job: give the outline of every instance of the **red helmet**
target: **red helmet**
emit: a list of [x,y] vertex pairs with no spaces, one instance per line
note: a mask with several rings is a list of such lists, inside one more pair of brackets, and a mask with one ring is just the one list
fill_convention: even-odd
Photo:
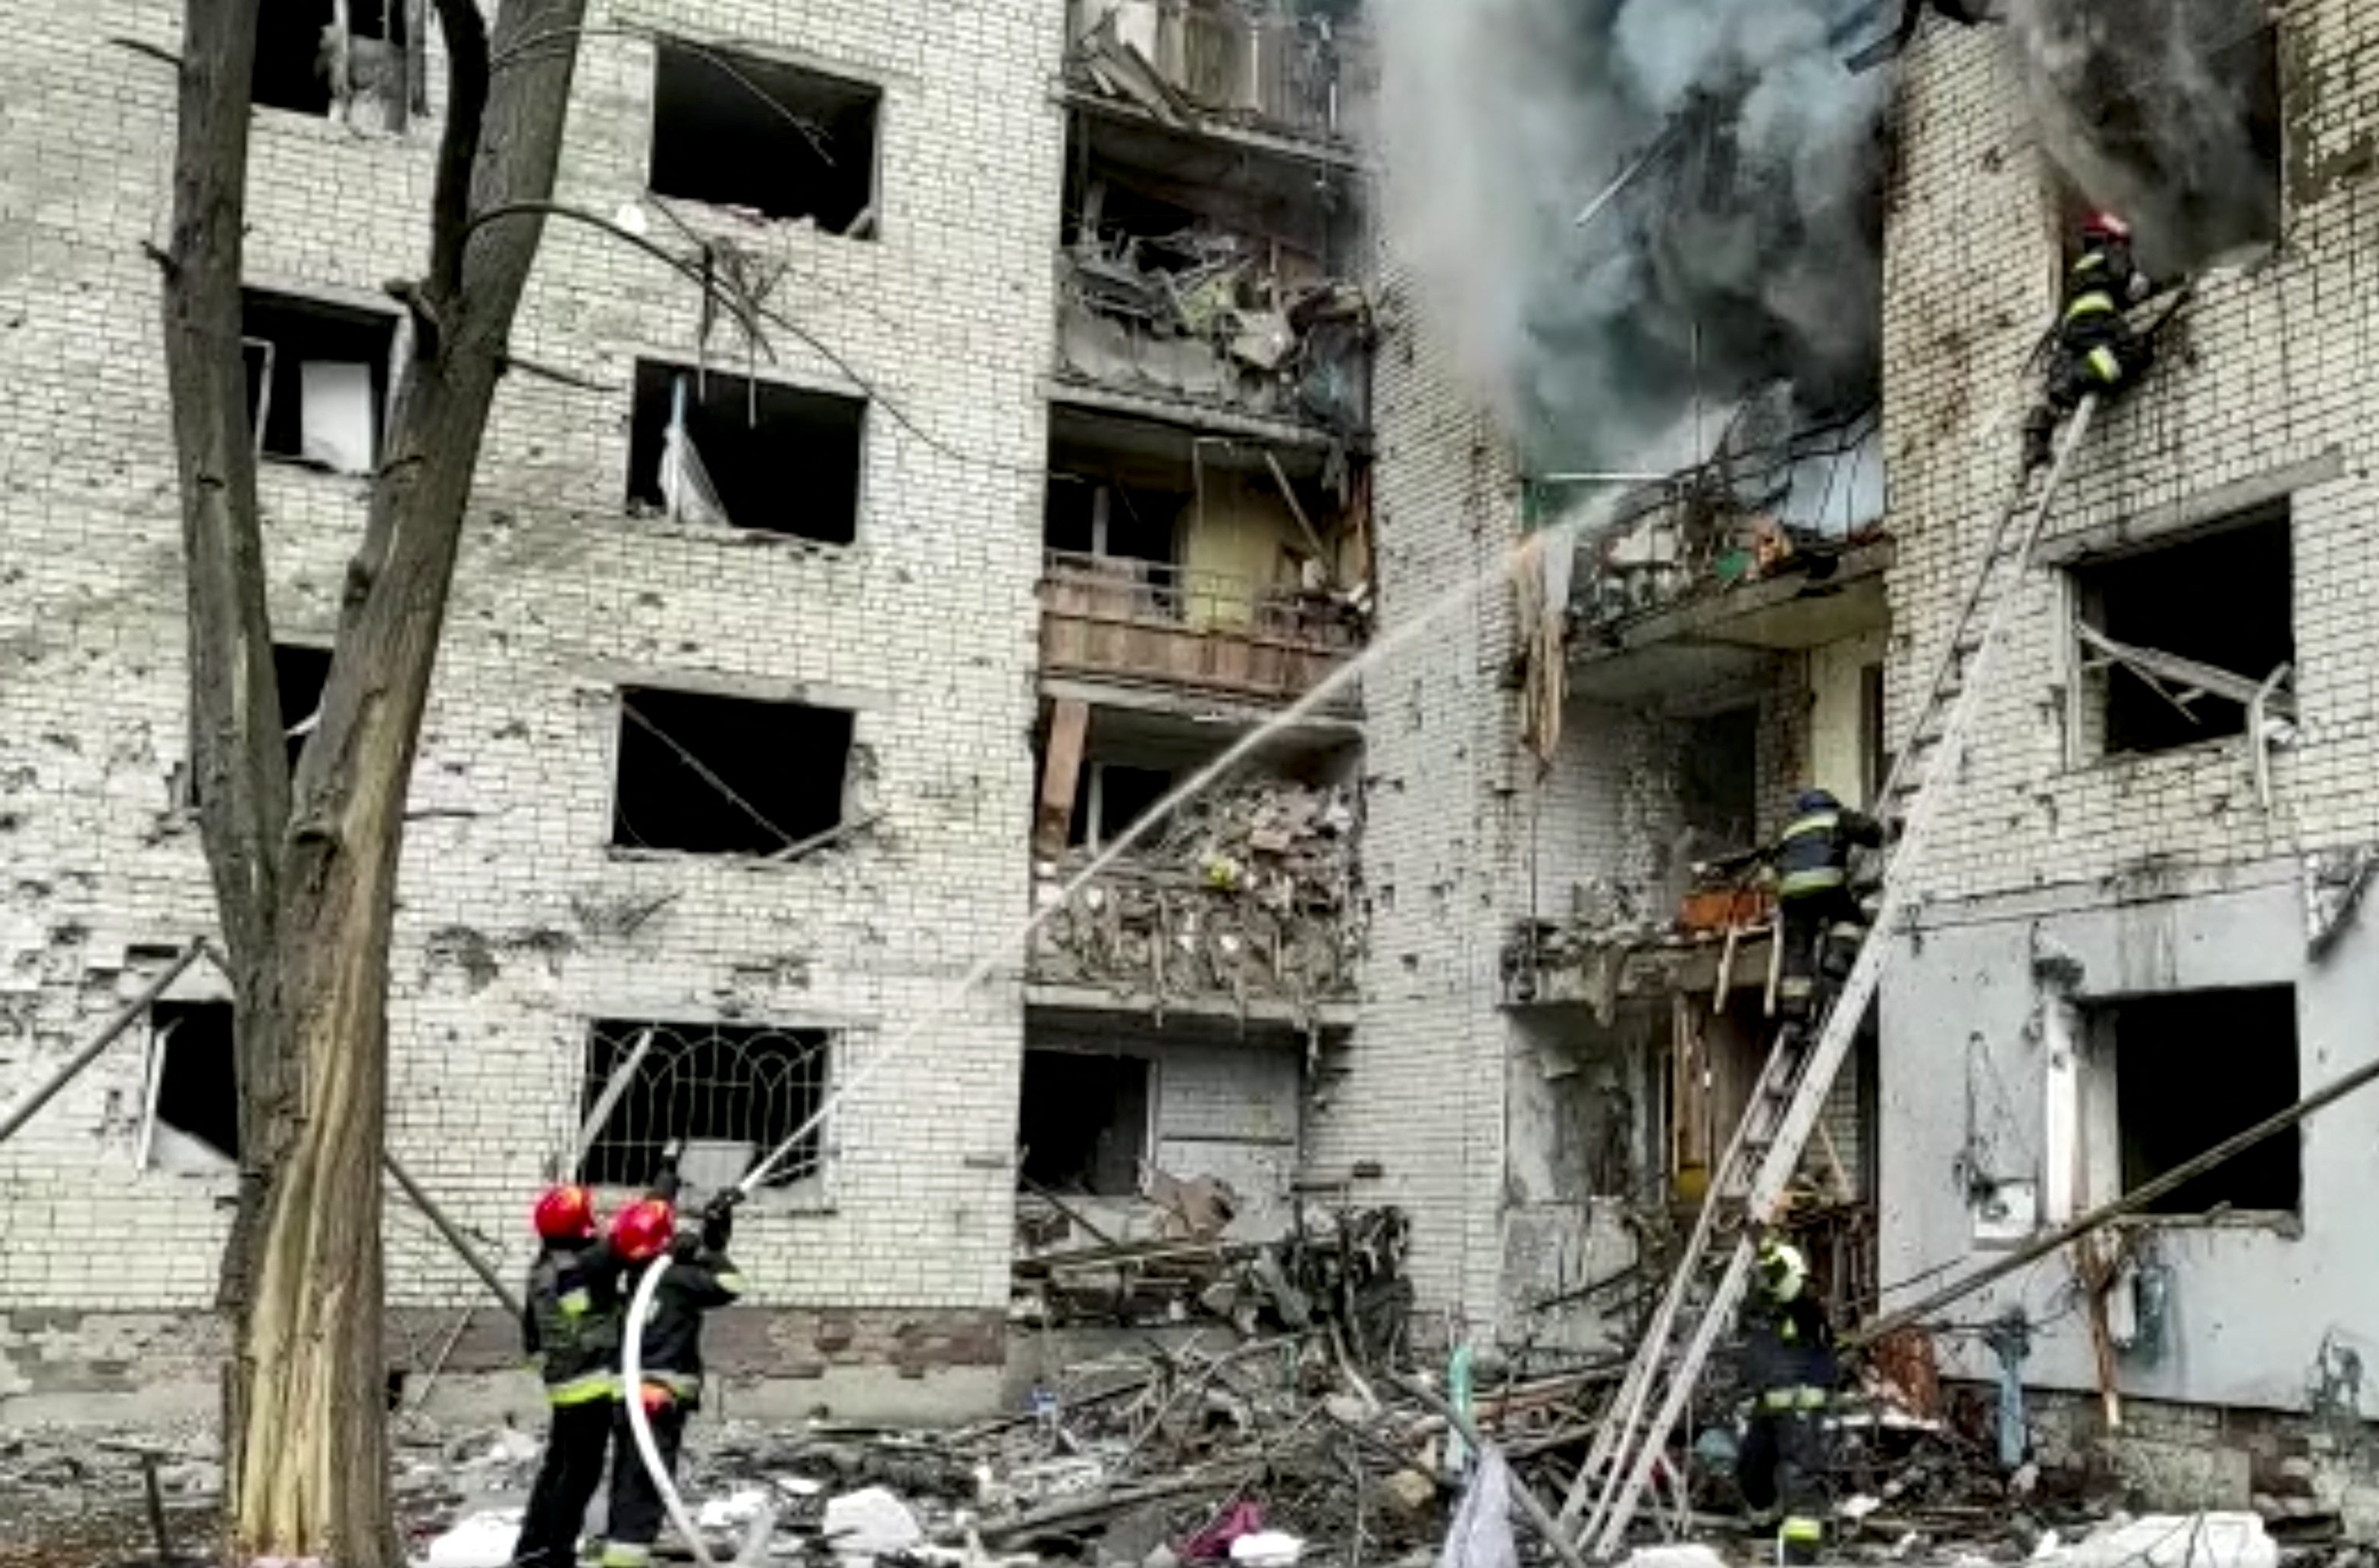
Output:
[[2086,241],[2128,241],[2131,236],[2131,227],[2119,216],[2109,211],[2101,211],[2091,213],[2083,223],[2082,233]]
[[598,1230],[593,1196],[589,1189],[574,1183],[549,1188],[537,1200],[534,1212],[534,1224],[537,1236],[548,1241],[591,1239]]
[[622,1259],[631,1262],[643,1262],[659,1255],[670,1247],[675,1236],[675,1216],[672,1205],[666,1200],[647,1197],[626,1205],[614,1217],[610,1234],[612,1249]]

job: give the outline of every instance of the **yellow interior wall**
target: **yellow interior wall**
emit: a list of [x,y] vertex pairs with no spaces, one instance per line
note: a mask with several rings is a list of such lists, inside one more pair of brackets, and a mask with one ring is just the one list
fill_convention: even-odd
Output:
[[1278,583],[1282,577],[1283,546],[1310,554],[1310,549],[1270,475],[1207,471],[1202,524],[1192,514],[1185,524],[1184,562],[1194,588],[1205,588],[1203,574],[1214,573],[1216,590],[1250,589],[1250,597],[1197,595],[1190,606],[1190,621],[1198,627],[1245,626],[1250,619],[1252,591]]

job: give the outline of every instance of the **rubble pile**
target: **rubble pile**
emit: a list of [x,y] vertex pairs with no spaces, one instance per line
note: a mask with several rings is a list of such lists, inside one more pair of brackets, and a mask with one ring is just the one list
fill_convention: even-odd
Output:
[[[1037,982],[1108,989],[1120,998],[1165,1003],[1190,999],[1286,1003],[1300,1007],[1352,997],[1362,939],[1357,914],[1356,811],[1350,790],[1268,782],[1214,790],[1178,808],[1145,843],[1049,918],[1037,935],[1033,971]],[[1048,899],[1092,857],[1086,849],[1042,868],[1042,898]]]
[[1368,425],[1369,302],[1362,290],[1242,235],[1199,225],[1157,238],[1115,234],[1080,243],[1069,251],[1058,339],[1064,368],[1091,380],[1224,406],[1259,416],[1317,421],[1348,437]]
[[1242,1335],[1285,1332],[1300,1333],[1322,1325],[1363,1362],[1375,1363],[1399,1358],[1407,1345],[1413,1291],[1404,1265],[1409,1240],[1408,1221],[1394,1208],[1341,1214],[1325,1227],[1306,1224],[1279,1242],[1233,1244],[1220,1239],[1218,1224],[1204,1232],[1026,1254],[1013,1263],[1011,1321],[1038,1326],[1080,1323],[1155,1327],[1195,1321],[1233,1324]]

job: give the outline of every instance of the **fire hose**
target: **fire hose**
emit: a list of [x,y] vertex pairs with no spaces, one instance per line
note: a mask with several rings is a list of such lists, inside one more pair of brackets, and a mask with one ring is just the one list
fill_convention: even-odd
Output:
[[666,1250],[646,1271],[636,1286],[623,1324],[622,1345],[622,1395],[634,1444],[669,1517],[704,1568],[718,1568],[689,1514],[669,1466],[660,1456],[643,1396],[642,1335],[660,1281],[672,1263]]
[[[622,1345],[622,1399],[634,1445],[669,1518],[689,1546],[701,1568],[718,1568],[659,1452],[643,1397],[642,1336],[661,1279],[671,1265],[670,1254],[664,1252],[647,1268],[640,1279],[624,1319]],[[759,1562],[774,1524],[773,1511],[765,1505],[753,1522],[751,1532],[734,1562],[738,1568]]]

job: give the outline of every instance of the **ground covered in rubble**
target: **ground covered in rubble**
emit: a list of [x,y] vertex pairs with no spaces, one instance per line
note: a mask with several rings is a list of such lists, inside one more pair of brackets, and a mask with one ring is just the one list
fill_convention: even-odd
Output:
[[[710,1554],[848,1568],[1516,1568],[1556,1561],[1520,1510],[1466,1505],[1464,1476],[1483,1473],[1445,1415],[1443,1377],[1421,1382],[1378,1359],[1347,1357],[1322,1330],[1246,1335],[1221,1327],[1144,1356],[1119,1356],[1071,1368],[1016,1414],[946,1431],[708,1417],[695,1424],[680,1480]],[[1870,1388],[1830,1422],[1831,1562],[2098,1568],[2374,1568],[2373,1559],[2338,1541],[2335,1521],[2296,1518],[2276,1539],[2253,1514],[2130,1517],[2119,1487],[2101,1474],[2000,1469],[1991,1451],[1955,1419],[1913,1416]],[[211,1429],[194,1428],[131,1434],[29,1430],[0,1437],[0,1568],[92,1568],[196,1553],[209,1544],[222,1481]],[[537,1456],[538,1434],[508,1429],[440,1430],[407,1414],[397,1417],[393,1481],[410,1556],[424,1568],[502,1568]],[[1488,1357],[1475,1367],[1467,1410],[1517,1484],[1558,1510],[1612,1375],[1601,1366],[1519,1372]],[[1638,1536],[1689,1543],[1639,1550],[1631,1568],[1707,1568],[1768,1561],[1767,1544],[1740,1527],[1726,1476],[1731,1458],[1723,1423],[1703,1423],[1693,1485],[1646,1499]],[[664,1538],[664,1554],[691,1557],[685,1542]]]

